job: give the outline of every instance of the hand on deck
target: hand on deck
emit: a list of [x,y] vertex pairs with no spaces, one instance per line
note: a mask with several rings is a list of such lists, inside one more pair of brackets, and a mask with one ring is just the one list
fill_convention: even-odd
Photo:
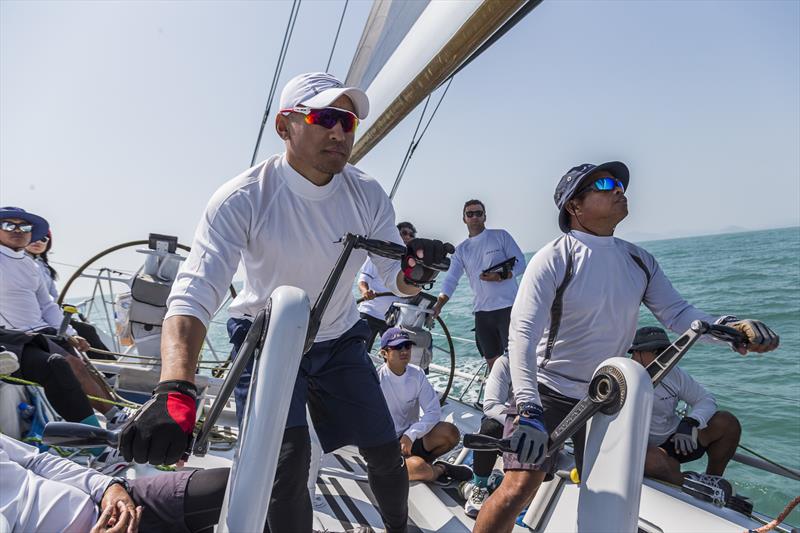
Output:
[[114,505],[110,505],[103,508],[102,512],[90,533],[137,533],[143,509],[142,507],[137,507],[132,510],[127,507],[121,500]]
[[[101,510],[110,509],[110,515],[106,523],[107,527],[112,527],[118,524],[122,521],[122,511],[127,510],[130,517],[128,529],[120,529],[117,531],[126,531],[131,532],[136,531],[136,527],[131,528],[135,523],[138,527],[137,507],[131,497],[122,485],[116,483],[109,486],[103,495],[100,505]],[[141,516],[141,508],[139,508],[138,516]]]

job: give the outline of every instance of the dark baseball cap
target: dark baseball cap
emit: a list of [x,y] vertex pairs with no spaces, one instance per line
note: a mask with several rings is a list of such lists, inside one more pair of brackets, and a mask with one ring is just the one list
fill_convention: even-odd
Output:
[[381,336],[381,349],[398,346],[408,342],[415,344],[410,338],[407,332],[398,327],[391,327]]
[[628,353],[635,351],[648,351],[659,352],[670,345],[671,343],[665,330],[658,327],[649,326],[643,327],[637,330],[633,343]]
[[622,182],[627,192],[629,181],[629,168],[623,163],[618,161],[614,161],[597,165],[585,163],[571,168],[560,180],[555,190],[554,196],[554,200],[559,211],[559,227],[565,233],[570,232],[569,219],[569,214],[564,208],[566,204],[575,194],[581,187],[586,177],[597,171],[606,170],[616,178]]

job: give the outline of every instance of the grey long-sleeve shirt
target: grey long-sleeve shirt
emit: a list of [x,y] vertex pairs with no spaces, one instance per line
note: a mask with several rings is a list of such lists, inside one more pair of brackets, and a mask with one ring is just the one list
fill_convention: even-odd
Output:
[[[714,323],[715,318],[689,304],[673,287],[653,256],[638,246],[614,237],[601,237],[574,231],[543,246],[531,260],[524,274],[512,310],[509,337],[509,351],[512,382],[517,403],[529,402],[540,403],[537,388],[537,377],[543,384],[568,397],[580,399],[587,393],[588,383],[597,366],[608,357],[625,355],[636,332],[640,303],[644,303],[664,326],[673,331],[683,333],[695,319]],[[563,312],[555,345],[549,358],[545,356],[550,326],[550,312],[557,290],[565,276],[567,252],[573,256],[573,276],[563,295]],[[646,273],[636,263],[630,254],[640,258],[649,271],[651,278],[648,285]]]

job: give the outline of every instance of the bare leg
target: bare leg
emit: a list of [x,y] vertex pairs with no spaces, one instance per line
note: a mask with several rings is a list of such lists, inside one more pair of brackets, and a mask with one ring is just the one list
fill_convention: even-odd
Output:
[[728,411],[717,411],[709,421],[707,427],[699,431],[698,436],[699,443],[707,448],[708,461],[706,473],[718,476],[722,476],[728,463],[732,458],[738,445],[741,434],[741,427],[737,418]]
[[432,455],[438,457],[453,449],[458,444],[460,437],[460,433],[457,427],[451,423],[440,421],[422,438],[424,448]]
[[487,372],[490,372],[495,362],[500,356],[494,356],[496,357],[486,358],[487,368]]
[[440,465],[432,465],[428,463],[420,457],[416,456],[411,456],[406,458],[406,464],[408,472],[409,481],[418,481],[429,482],[435,480],[444,473],[444,467]]
[[644,474],[649,477],[669,482],[680,486],[683,482],[683,476],[680,469],[680,465],[679,461],[671,457],[662,449],[658,447],[648,447],[646,455]]
[[[108,394],[95,380],[86,367],[83,361],[76,356],[71,354],[65,357],[65,358],[73,371],[85,394],[94,396],[110,400],[113,400]],[[105,415],[114,405],[93,400],[90,400],[92,407]]]
[[506,533],[512,530],[517,516],[535,495],[545,476],[545,471],[510,470],[506,472],[502,483],[482,506],[472,533]]

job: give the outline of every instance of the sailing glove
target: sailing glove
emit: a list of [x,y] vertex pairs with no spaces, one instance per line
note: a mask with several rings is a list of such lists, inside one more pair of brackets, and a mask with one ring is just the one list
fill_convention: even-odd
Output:
[[724,325],[731,327],[744,334],[747,338],[747,350],[758,353],[768,352],[776,349],[779,345],[779,336],[772,331],[768,326],[759,320],[747,319],[737,320],[724,323]]
[[153,391],[153,397],[140,408],[135,415],[130,418],[121,431],[120,440],[120,449],[126,461],[134,461],[138,463],[149,463],[155,465],[170,465],[176,463],[187,450],[195,423],[197,390],[194,384],[180,380],[161,381]]
[[454,253],[455,249],[452,244],[433,239],[414,238],[407,245],[407,251],[402,260],[402,267],[405,281],[410,284],[416,286],[432,285],[439,271],[447,270],[450,264],[446,254]]
[[510,438],[511,449],[516,453],[521,463],[540,464],[546,457],[549,436],[544,423],[542,408],[535,404],[525,404],[518,407],[519,415],[518,424]]
[[671,439],[673,441],[675,452],[681,455],[689,455],[697,449],[698,445],[697,437],[699,421],[689,417],[684,417],[681,421],[675,433]]

